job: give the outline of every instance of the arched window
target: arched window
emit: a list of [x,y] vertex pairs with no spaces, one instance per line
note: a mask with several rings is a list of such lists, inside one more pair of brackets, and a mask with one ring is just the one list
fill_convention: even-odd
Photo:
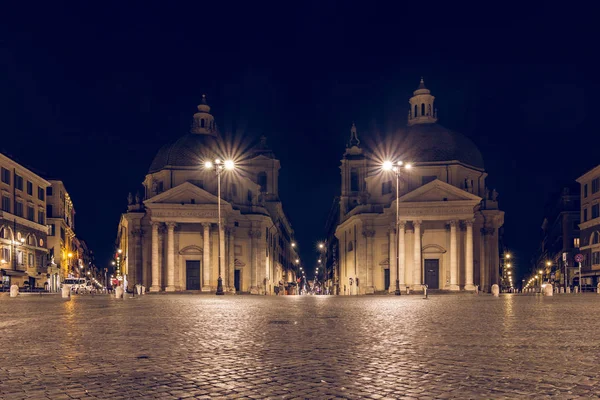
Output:
[[431,104],[428,104],[428,110],[427,115],[430,116],[432,115],[431,108]]
[[203,119],[201,119],[201,127],[204,128],[205,126],[205,120]]
[[3,227],[1,228],[0,229],[0,238],[4,239],[8,239],[7,229]]
[[350,190],[354,192],[356,192],[360,190],[359,186],[359,182],[358,169],[354,168],[351,169],[350,184]]
[[418,115],[418,108],[416,104],[414,107],[414,113],[413,118],[416,118]]
[[347,252],[352,252],[353,250],[353,242],[349,242],[347,248]]
[[257,177],[257,182],[260,186],[260,191],[263,192],[267,192],[267,176],[266,172],[262,171],[264,172],[260,172]]
[[425,114],[425,105],[423,102],[421,105],[421,115],[424,116]]

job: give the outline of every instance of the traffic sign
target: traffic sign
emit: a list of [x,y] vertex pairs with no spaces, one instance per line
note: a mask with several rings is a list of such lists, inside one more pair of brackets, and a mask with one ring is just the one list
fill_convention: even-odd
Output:
[[578,262],[582,262],[584,258],[585,257],[581,254],[577,254],[575,257],[575,261]]

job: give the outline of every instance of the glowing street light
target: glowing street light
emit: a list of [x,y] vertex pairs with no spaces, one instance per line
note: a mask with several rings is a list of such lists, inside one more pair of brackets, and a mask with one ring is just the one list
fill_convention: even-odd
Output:
[[218,188],[218,219],[219,241],[219,255],[218,282],[216,295],[224,295],[222,282],[223,256],[225,246],[224,243],[224,236],[222,231],[221,210],[221,183],[220,185],[221,177],[221,173],[225,170],[231,171],[235,169],[235,164],[233,160],[225,160],[224,163],[218,158],[214,160],[214,164],[210,160],[205,161],[204,166],[207,169],[214,169],[217,176]]
[[[385,171],[392,171],[396,176],[396,230],[398,230],[399,222],[399,181],[401,168],[410,169],[412,164],[405,164],[401,161],[396,162],[395,165],[392,161],[386,160],[382,165],[382,169]],[[401,296],[401,293],[399,283],[399,258],[396,254],[396,284],[395,295]]]

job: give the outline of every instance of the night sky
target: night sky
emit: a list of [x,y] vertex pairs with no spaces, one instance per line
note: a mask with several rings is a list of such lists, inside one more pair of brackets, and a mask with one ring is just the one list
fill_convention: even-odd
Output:
[[26,3],[22,10],[5,10],[0,40],[0,148],[18,160],[65,182],[76,208],[76,234],[90,244],[100,267],[108,264],[113,250],[120,213],[126,210],[128,192],[137,190],[160,146],[187,133],[201,95],[205,93],[221,130],[247,139],[264,134],[281,162],[280,195],[295,232],[305,264],[315,260],[315,243],[323,238],[326,218],[334,197],[340,190],[339,161],[344,151],[352,121],[356,121],[361,139],[376,131],[384,134],[405,123],[409,98],[422,76],[435,97],[440,124],[469,136],[483,152],[490,188],[497,188],[501,209],[505,210],[505,242],[515,255],[515,266],[524,273],[538,246],[544,204],[548,197],[598,163],[599,135],[591,117],[598,108],[598,80],[594,26],[564,10],[534,9],[436,9],[432,4],[417,9],[376,7],[365,3],[344,9],[327,2],[302,2],[293,7],[285,1],[264,8],[253,2],[223,4],[222,9],[204,7],[202,1],[176,7],[166,2],[97,2],[96,8],[87,3]]

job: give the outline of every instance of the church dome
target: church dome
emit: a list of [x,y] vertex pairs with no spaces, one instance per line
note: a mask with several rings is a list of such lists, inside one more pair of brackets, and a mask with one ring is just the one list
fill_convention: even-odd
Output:
[[410,160],[417,163],[426,162],[434,162],[451,161],[456,160],[460,162],[480,169],[484,169],[484,164],[482,154],[474,143],[467,137],[460,133],[448,129],[436,123],[424,123],[406,126],[405,138],[402,145],[406,150],[406,160]]
[[413,97],[409,99],[410,108],[408,114],[408,119],[403,146],[406,151],[406,159],[415,162],[429,162],[458,161],[476,168],[484,169],[483,157],[475,144],[467,137],[437,124],[437,111],[434,107],[435,98],[425,86],[423,78],[422,77],[419,86],[413,93]]
[[175,141],[164,146],[159,150],[152,163],[149,169],[149,173],[157,172],[167,167],[183,167],[202,166],[204,161],[208,158],[212,159],[217,147],[216,137],[209,135],[202,135],[191,133],[180,138]]
[[190,133],[164,146],[159,150],[152,163],[149,169],[149,173],[157,172],[167,167],[186,167],[201,166],[207,158],[213,159],[217,149],[217,127],[213,116],[210,112],[210,107],[207,103],[206,96],[202,96],[201,104],[197,106],[198,112],[194,114]]

